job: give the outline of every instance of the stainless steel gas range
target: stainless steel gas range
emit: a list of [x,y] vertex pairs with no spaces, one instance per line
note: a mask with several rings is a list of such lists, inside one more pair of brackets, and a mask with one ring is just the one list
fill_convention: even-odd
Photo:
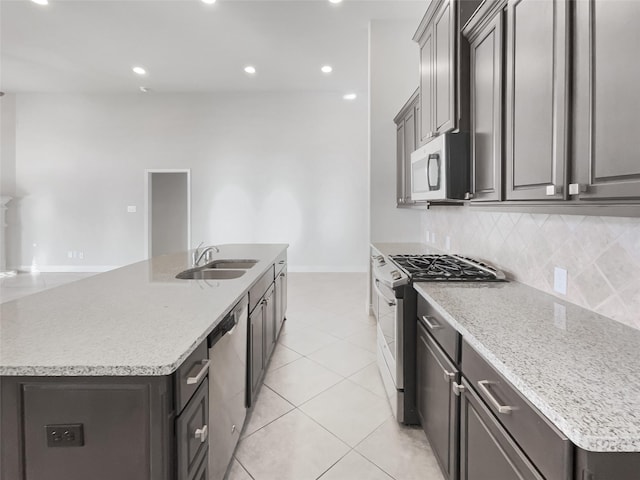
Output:
[[444,282],[486,282],[505,281],[504,273],[482,262],[459,255],[433,255],[376,255],[372,257],[372,271],[373,275],[372,302],[374,314],[377,320],[377,363],[394,414],[399,422],[407,424],[419,424],[415,402],[415,377],[417,316],[416,311],[417,295],[412,286],[413,282],[431,281]]

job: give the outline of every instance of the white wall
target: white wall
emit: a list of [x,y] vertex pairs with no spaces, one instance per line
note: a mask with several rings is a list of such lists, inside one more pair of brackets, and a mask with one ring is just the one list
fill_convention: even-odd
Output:
[[396,208],[396,128],[393,119],[419,85],[419,46],[411,40],[422,17],[417,16],[415,21],[372,21],[370,25],[370,130],[370,237],[372,242],[421,241],[420,215],[418,211]]
[[13,196],[15,191],[15,161],[16,121],[15,117],[16,101],[15,95],[7,94],[0,98],[0,194],[5,195]]
[[[192,243],[267,242],[290,242],[289,259],[292,270],[365,271],[367,259],[367,107],[364,98],[350,103],[333,94],[226,94],[78,95],[26,94],[17,96],[17,152],[16,171],[20,238],[13,238],[18,247],[9,260],[15,265],[37,265],[41,270],[73,267],[78,269],[131,263],[144,258],[144,170],[152,168],[192,168]],[[85,259],[67,259],[67,251],[82,251]],[[126,213],[126,205],[137,205],[137,214]]]

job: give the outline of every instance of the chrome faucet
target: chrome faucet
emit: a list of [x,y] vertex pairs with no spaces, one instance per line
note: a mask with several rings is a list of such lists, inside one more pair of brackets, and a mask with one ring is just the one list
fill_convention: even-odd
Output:
[[200,247],[202,246],[204,242],[202,242],[197,246],[192,255],[192,259],[193,267],[197,267],[202,259],[205,258],[207,263],[211,260],[211,256],[213,252],[217,253],[221,252],[217,246],[211,246],[207,247],[200,251]]

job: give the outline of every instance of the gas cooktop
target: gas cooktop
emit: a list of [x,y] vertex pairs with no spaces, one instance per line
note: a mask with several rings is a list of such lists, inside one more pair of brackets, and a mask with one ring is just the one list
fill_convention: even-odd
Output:
[[459,255],[437,255],[390,255],[391,260],[410,276],[412,281],[474,281],[478,282],[505,281],[504,273],[483,262]]

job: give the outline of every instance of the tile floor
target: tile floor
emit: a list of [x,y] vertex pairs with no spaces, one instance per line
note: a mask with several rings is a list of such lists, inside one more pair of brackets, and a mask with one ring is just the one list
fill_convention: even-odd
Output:
[[374,320],[366,314],[366,275],[347,273],[328,274],[289,273],[287,318],[254,409],[247,423],[228,476],[228,480],[350,480],[355,479],[378,480],[444,480],[421,428],[401,427],[393,417],[376,366]]
[[[399,425],[392,416],[377,369],[375,351],[375,326],[373,318],[365,314],[367,275],[351,273],[289,273],[287,318],[254,409],[246,425],[228,475],[227,480],[391,480],[444,480],[422,430]],[[37,275],[25,274],[0,278],[0,303],[83,278],[92,274],[64,273],[42,273]]]

